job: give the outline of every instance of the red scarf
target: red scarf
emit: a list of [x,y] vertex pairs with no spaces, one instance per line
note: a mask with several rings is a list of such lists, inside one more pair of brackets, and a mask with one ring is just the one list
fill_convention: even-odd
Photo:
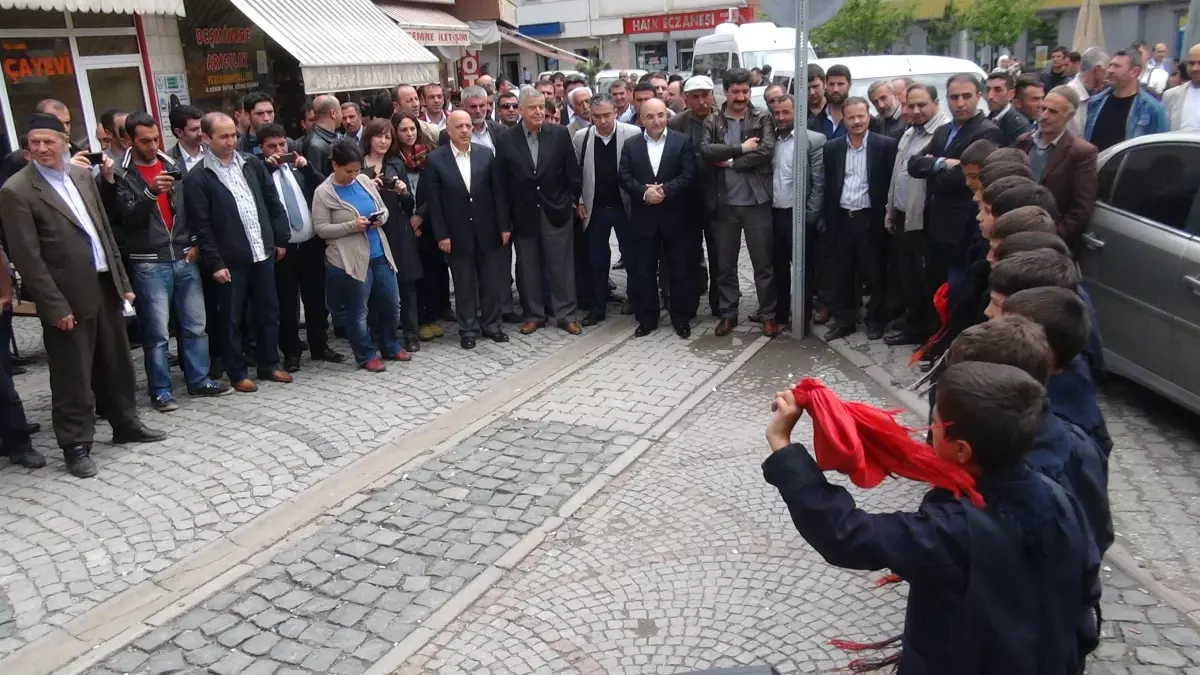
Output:
[[974,478],[962,468],[939,459],[928,445],[911,438],[912,430],[897,423],[895,416],[899,411],[885,411],[860,403],[841,401],[816,378],[804,378],[792,388],[798,406],[812,417],[814,430],[813,448],[817,464],[823,470],[835,470],[848,476],[855,485],[865,488],[875,487],[891,474],[931,484],[959,496],[965,493],[977,507],[983,505],[982,496],[976,491]]
[[423,170],[428,151],[424,145],[417,143],[409,151],[401,150],[401,158],[407,168],[411,171],[419,171]]

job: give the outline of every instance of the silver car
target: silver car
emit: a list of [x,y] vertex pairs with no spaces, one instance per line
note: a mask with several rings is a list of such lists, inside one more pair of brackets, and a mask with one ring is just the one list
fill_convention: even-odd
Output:
[[1083,237],[1084,248],[1079,258],[1083,275],[1097,312],[1105,349],[1105,364],[1109,370],[1133,380],[1200,414],[1200,199],[1200,132],[1175,132],[1137,138],[1112,147],[1099,155],[1099,191],[1090,229]]

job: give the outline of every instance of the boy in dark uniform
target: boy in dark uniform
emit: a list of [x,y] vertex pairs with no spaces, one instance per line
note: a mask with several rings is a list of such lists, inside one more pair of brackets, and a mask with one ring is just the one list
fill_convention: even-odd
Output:
[[1024,462],[1041,422],[1044,388],[1025,372],[1006,365],[967,362],[948,367],[940,380],[933,435],[937,456],[971,471],[987,506],[981,509],[938,488],[927,493],[916,513],[867,514],[858,508],[847,489],[828,483],[806,448],[789,437],[801,414],[790,391],[778,393],[766,437],[774,453],[763,463],[764,477],[780,491],[799,533],[831,564],[858,570],[891,569],[910,583],[899,675],[1043,674],[1072,675],[1082,672],[1086,655],[1098,644],[1099,556],[1088,535],[1078,503],[1057,485],[1032,471]]
[[[1087,519],[1094,543],[1102,557],[1114,539],[1110,505],[1107,494],[1107,459],[1095,442],[1079,427],[1053,413],[1051,399],[1042,402],[1042,418],[1032,449],[1026,457],[1026,463],[1035,471],[1055,481],[1078,500]],[[947,354],[947,364],[973,361],[1004,364],[1019,368],[1041,383],[1049,381],[1054,363],[1053,349],[1042,326],[1011,308],[1005,315],[965,330],[954,342]],[[1071,293],[1065,289],[1043,288],[1019,292],[1007,300],[1019,307],[1055,305],[1059,303],[1043,297],[1047,294]],[[1071,327],[1073,336],[1081,341],[1086,334],[1086,314],[1082,326]],[[1077,307],[1069,318],[1079,320]]]

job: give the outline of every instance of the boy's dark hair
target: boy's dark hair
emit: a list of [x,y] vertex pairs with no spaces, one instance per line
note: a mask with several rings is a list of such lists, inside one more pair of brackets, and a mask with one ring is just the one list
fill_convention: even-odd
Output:
[[1036,231],[1015,232],[1004,238],[996,248],[995,254],[997,262],[1017,253],[1045,249],[1053,250],[1065,256],[1070,256],[1070,251],[1064,240],[1056,234]]
[[243,111],[248,113],[252,112],[255,106],[260,103],[264,102],[273,104],[272,97],[264,92],[253,92],[242,97],[242,107]]
[[271,138],[286,138],[287,134],[283,126],[277,123],[272,123],[265,126],[258,131],[257,137],[261,145]]
[[633,88],[631,94],[636,94],[637,92],[648,91],[656,94],[656,90],[653,84],[647,81],[639,81]]
[[1042,207],[1051,217],[1056,222],[1061,219],[1061,214],[1054,199],[1053,194],[1044,185],[1033,185],[1019,186],[1005,191],[991,203],[993,214],[998,217],[1019,207],[1032,205]]
[[1081,63],[1082,57],[1080,53],[1075,51],[1067,52],[1067,59],[1073,63],[1077,64]]
[[1003,147],[991,154],[984,162],[985,167],[995,163],[1008,162],[1014,162],[1020,164],[1028,165],[1028,155],[1016,148]]
[[1004,303],[1004,318],[1014,315],[1026,318],[1041,326],[1045,334],[1054,357],[1055,367],[1061,369],[1071,362],[1086,346],[1091,330],[1090,312],[1086,304],[1074,290],[1055,287],[1042,287],[1023,290],[1009,296]]
[[1015,86],[1015,79],[1013,75],[1007,71],[1003,70],[997,70],[988,74],[986,80],[989,83],[994,80],[1001,80],[1005,85],[1007,91],[1013,90]]
[[350,164],[363,162],[364,156],[361,148],[358,142],[352,138],[344,138],[333,144],[330,153],[330,158],[333,164],[344,166]]
[[1023,99],[1025,90],[1032,87],[1044,90],[1045,86],[1038,74],[1027,74],[1019,77],[1015,88],[1016,98]]
[[843,112],[848,107],[852,105],[863,105],[869,117],[870,114],[870,103],[866,98],[855,96],[850,96],[843,102],[842,106]]
[[203,112],[199,109],[190,105],[181,105],[172,109],[169,114],[169,123],[172,130],[177,129],[185,129],[189,120],[200,120],[203,116]]
[[1008,187],[1000,188],[992,192],[993,199],[1001,192],[1011,187],[1021,184],[1034,184],[1031,177],[1031,173],[1026,165],[1014,163],[998,163],[984,166],[980,171],[979,177],[984,190],[985,201],[987,201],[987,190],[993,185],[1006,179],[1020,179],[1020,181],[1008,181],[1004,184]]
[[948,365],[969,361],[1003,364],[1021,369],[1043,385],[1048,381],[1054,366],[1054,355],[1043,328],[1025,316],[1011,316],[1007,315],[972,326],[961,332],[948,349],[946,357]]
[[996,218],[992,227],[990,238],[1002,241],[1011,235],[1021,232],[1042,232],[1056,235],[1057,229],[1049,214],[1043,208],[1036,206],[1023,206],[1008,212]]
[[815,79],[825,80],[826,76],[824,69],[819,64],[809,63],[807,67],[808,82],[811,82]]
[[1032,447],[1041,419],[1045,388],[1026,372],[1008,365],[967,361],[949,366],[938,380],[937,410],[947,438],[964,441],[970,445],[974,461],[984,472],[1007,469],[1018,465]]
[[1058,287],[1075,291],[1080,281],[1079,273],[1073,261],[1068,257],[1047,249],[1017,253],[995,264],[989,275],[989,289],[1007,297],[1028,289],[1044,287]]
[[129,113],[125,120],[124,128],[126,137],[135,138],[137,126],[155,128],[157,124],[152,116],[145,112],[139,111]]
[[727,90],[734,84],[750,84],[750,74],[748,70],[741,68],[732,68],[724,73],[722,80],[723,87]]
[[825,79],[827,81],[829,77],[833,77],[837,76],[844,77],[849,82],[853,82],[849,68],[842,64],[835,64],[826,71]]
[[997,144],[987,139],[980,139],[971,143],[962,153],[960,157],[960,163],[963,165],[983,166],[983,162],[994,152],[1000,148]]
[[113,108],[104,111],[100,116],[99,121],[100,125],[113,136],[118,135],[118,130],[115,124],[115,118],[126,111],[119,109]]

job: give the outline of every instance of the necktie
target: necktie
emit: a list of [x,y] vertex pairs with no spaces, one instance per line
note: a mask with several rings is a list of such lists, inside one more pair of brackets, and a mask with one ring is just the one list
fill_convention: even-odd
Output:
[[[304,223],[301,208],[296,198],[294,190],[288,179],[291,178],[290,173],[286,173],[282,175],[281,184],[285,208],[288,215],[290,227],[293,232],[299,232],[303,229]],[[291,168],[280,168],[286,172],[290,172]]]

